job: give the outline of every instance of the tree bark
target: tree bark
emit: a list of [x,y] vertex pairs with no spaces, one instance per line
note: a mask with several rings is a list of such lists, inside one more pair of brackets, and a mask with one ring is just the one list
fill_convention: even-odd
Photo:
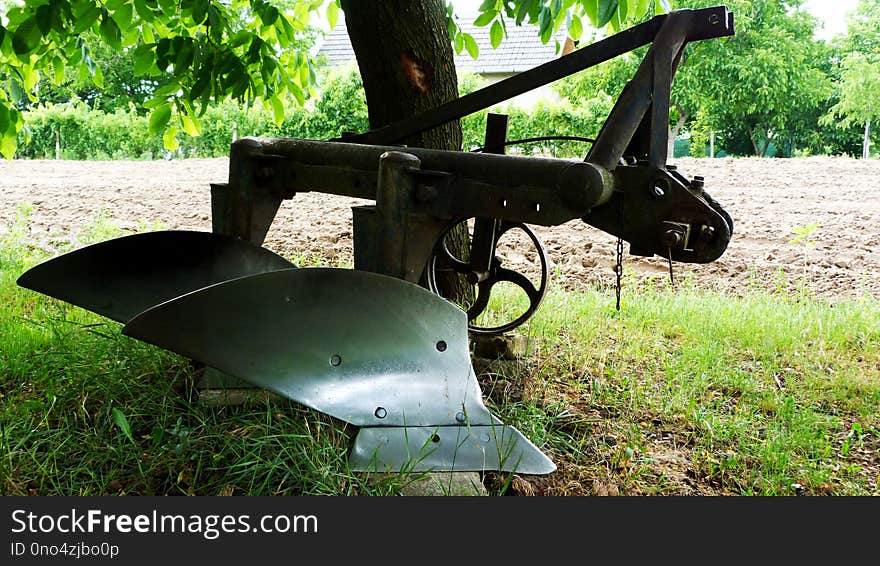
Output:
[[868,159],[870,155],[870,127],[871,121],[866,119],[864,134],[863,143],[863,159]]
[[[379,2],[369,2],[362,0],[342,0],[348,33],[358,62],[365,91],[371,128],[376,128],[420,113],[458,97],[457,77],[451,44],[445,21],[445,12],[441,0],[387,0]],[[460,150],[462,141],[461,123],[454,121],[403,141],[406,145],[435,149]]]
[[760,156],[760,151],[758,145],[758,144],[755,138],[754,131],[751,129],[748,130],[749,136],[749,138],[753,146],[753,150],[756,156]]
[[[458,97],[457,74],[442,0],[385,0],[377,2],[361,0],[341,0],[348,33],[358,63],[365,91],[371,128],[377,128],[421,113]],[[461,149],[462,133],[460,121],[456,120],[399,142],[410,146],[456,151]],[[437,278],[444,296],[462,305],[473,301],[473,290],[460,275]],[[468,235],[466,226],[460,225],[446,237],[450,251],[460,259],[468,260]]]

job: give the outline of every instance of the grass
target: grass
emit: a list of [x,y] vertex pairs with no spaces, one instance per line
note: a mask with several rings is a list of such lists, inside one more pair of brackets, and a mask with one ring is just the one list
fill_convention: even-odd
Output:
[[521,403],[508,405],[500,398],[494,408],[507,420],[533,421],[531,435],[567,464],[565,485],[549,480],[551,491],[581,493],[608,484],[625,493],[750,494],[880,494],[880,302],[871,298],[834,302],[798,295],[754,294],[737,298],[690,288],[660,289],[625,292],[621,312],[614,310],[612,297],[600,292],[552,293],[525,330],[536,348],[532,366],[517,379],[525,382]]
[[[621,312],[614,309],[613,291],[550,292],[537,315],[519,330],[529,339],[531,354],[526,362],[479,362],[477,370],[487,404],[505,423],[514,425],[554,459],[560,469],[548,476],[483,475],[491,494],[633,494],[880,495],[880,301],[869,297],[834,302],[799,294],[751,292],[736,298],[678,283],[674,291],[663,285],[625,289]],[[0,240],[0,491],[4,494],[115,494],[380,495],[400,493],[418,474],[370,476],[349,471],[346,461],[354,430],[319,413],[283,401],[235,407],[209,407],[197,402],[193,369],[185,359],[121,335],[119,325],[75,307],[17,287],[15,278],[46,255],[49,246],[63,252],[65,246],[28,243],[25,209],[18,221]],[[79,243],[120,235],[107,222],[99,222]],[[492,308],[518,299],[501,295]]]

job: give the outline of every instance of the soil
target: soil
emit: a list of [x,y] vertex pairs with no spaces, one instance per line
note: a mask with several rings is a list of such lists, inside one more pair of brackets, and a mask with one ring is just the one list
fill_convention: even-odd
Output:
[[[676,159],[680,171],[687,176],[703,175],[706,189],[734,219],[734,236],[725,254],[715,262],[703,265],[673,264],[675,279],[703,288],[718,289],[738,294],[759,288],[771,291],[807,291],[831,299],[880,294],[880,161],[832,157],[814,157],[802,159]],[[47,248],[80,238],[101,215],[125,231],[161,228],[210,231],[210,184],[228,181],[228,158],[161,161],[118,161],[98,162],[19,160],[0,162],[0,236],[9,231],[19,203],[28,202],[34,206],[29,225],[31,240]],[[351,207],[366,201],[317,193],[302,193],[283,204],[264,246],[302,263],[350,266],[352,262]],[[568,288],[590,286],[608,289],[613,287],[616,239],[577,220],[555,227],[534,227],[548,253],[555,284]],[[669,280],[668,264],[662,257],[644,258],[625,255],[625,286],[637,281]],[[534,270],[535,254],[528,249],[507,247],[501,253],[510,265],[528,272]],[[807,238],[797,242],[797,230],[810,232]]]

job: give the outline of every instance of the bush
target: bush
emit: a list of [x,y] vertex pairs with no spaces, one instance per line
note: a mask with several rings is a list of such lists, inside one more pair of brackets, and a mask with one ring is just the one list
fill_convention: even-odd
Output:
[[[496,107],[467,116],[462,120],[464,136],[463,149],[469,150],[483,146],[485,134],[486,113],[490,112],[503,113],[509,115],[508,140],[514,140],[550,136],[577,136],[591,138],[597,136],[602,125],[613,104],[612,98],[600,92],[596,97],[581,107],[576,107],[566,101],[558,102],[541,102],[530,108],[522,108],[510,104]],[[563,140],[549,140],[518,145],[515,149],[508,149],[512,153],[535,154],[548,155],[556,157],[584,157],[589,149],[590,145],[581,141]]]
[[67,159],[124,158],[148,158],[156,156],[161,147],[161,136],[148,136],[147,118],[138,116],[132,108],[128,111],[118,110],[111,114],[91,109],[80,100],[54,105],[42,105],[27,112],[25,118],[26,127],[19,135],[18,156],[32,158],[53,158],[56,154],[56,138],[62,156]]
[[[184,157],[228,157],[233,138],[249,136],[267,136],[323,140],[335,138],[346,132],[362,132],[369,128],[368,112],[361,79],[356,66],[327,70],[320,76],[321,96],[290,113],[281,125],[275,125],[270,112],[261,106],[247,107],[231,100],[210,106],[200,119],[202,135],[195,137],[179,134],[180,147],[174,154]],[[19,158],[55,158],[56,132],[59,137],[61,157],[65,159],[143,159],[158,158],[164,155],[161,135],[148,136],[148,118],[137,114],[133,106],[110,114],[92,109],[80,101],[43,105],[26,112],[26,129],[19,137]],[[577,108],[567,102],[558,103],[544,102],[527,109],[508,104],[490,109],[510,115],[508,139],[516,139],[557,135],[596,136],[613,103],[609,96],[600,93]],[[585,143],[573,141],[547,141],[527,144],[511,151],[519,153],[536,153],[561,157],[584,156],[590,147]],[[464,150],[480,147],[484,140],[485,116],[490,110],[485,110],[463,118]],[[481,87],[484,83],[477,75],[462,75],[460,90],[464,94]]]

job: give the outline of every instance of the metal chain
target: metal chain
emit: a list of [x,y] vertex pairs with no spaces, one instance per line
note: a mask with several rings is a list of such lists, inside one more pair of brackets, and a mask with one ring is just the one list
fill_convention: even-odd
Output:
[[[616,295],[616,310],[620,312],[621,304],[622,276],[623,268],[623,239],[619,236],[617,240],[615,272],[616,276],[616,285],[615,289]],[[618,209],[618,233],[623,234],[624,219],[623,212],[623,194],[621,192]]]

